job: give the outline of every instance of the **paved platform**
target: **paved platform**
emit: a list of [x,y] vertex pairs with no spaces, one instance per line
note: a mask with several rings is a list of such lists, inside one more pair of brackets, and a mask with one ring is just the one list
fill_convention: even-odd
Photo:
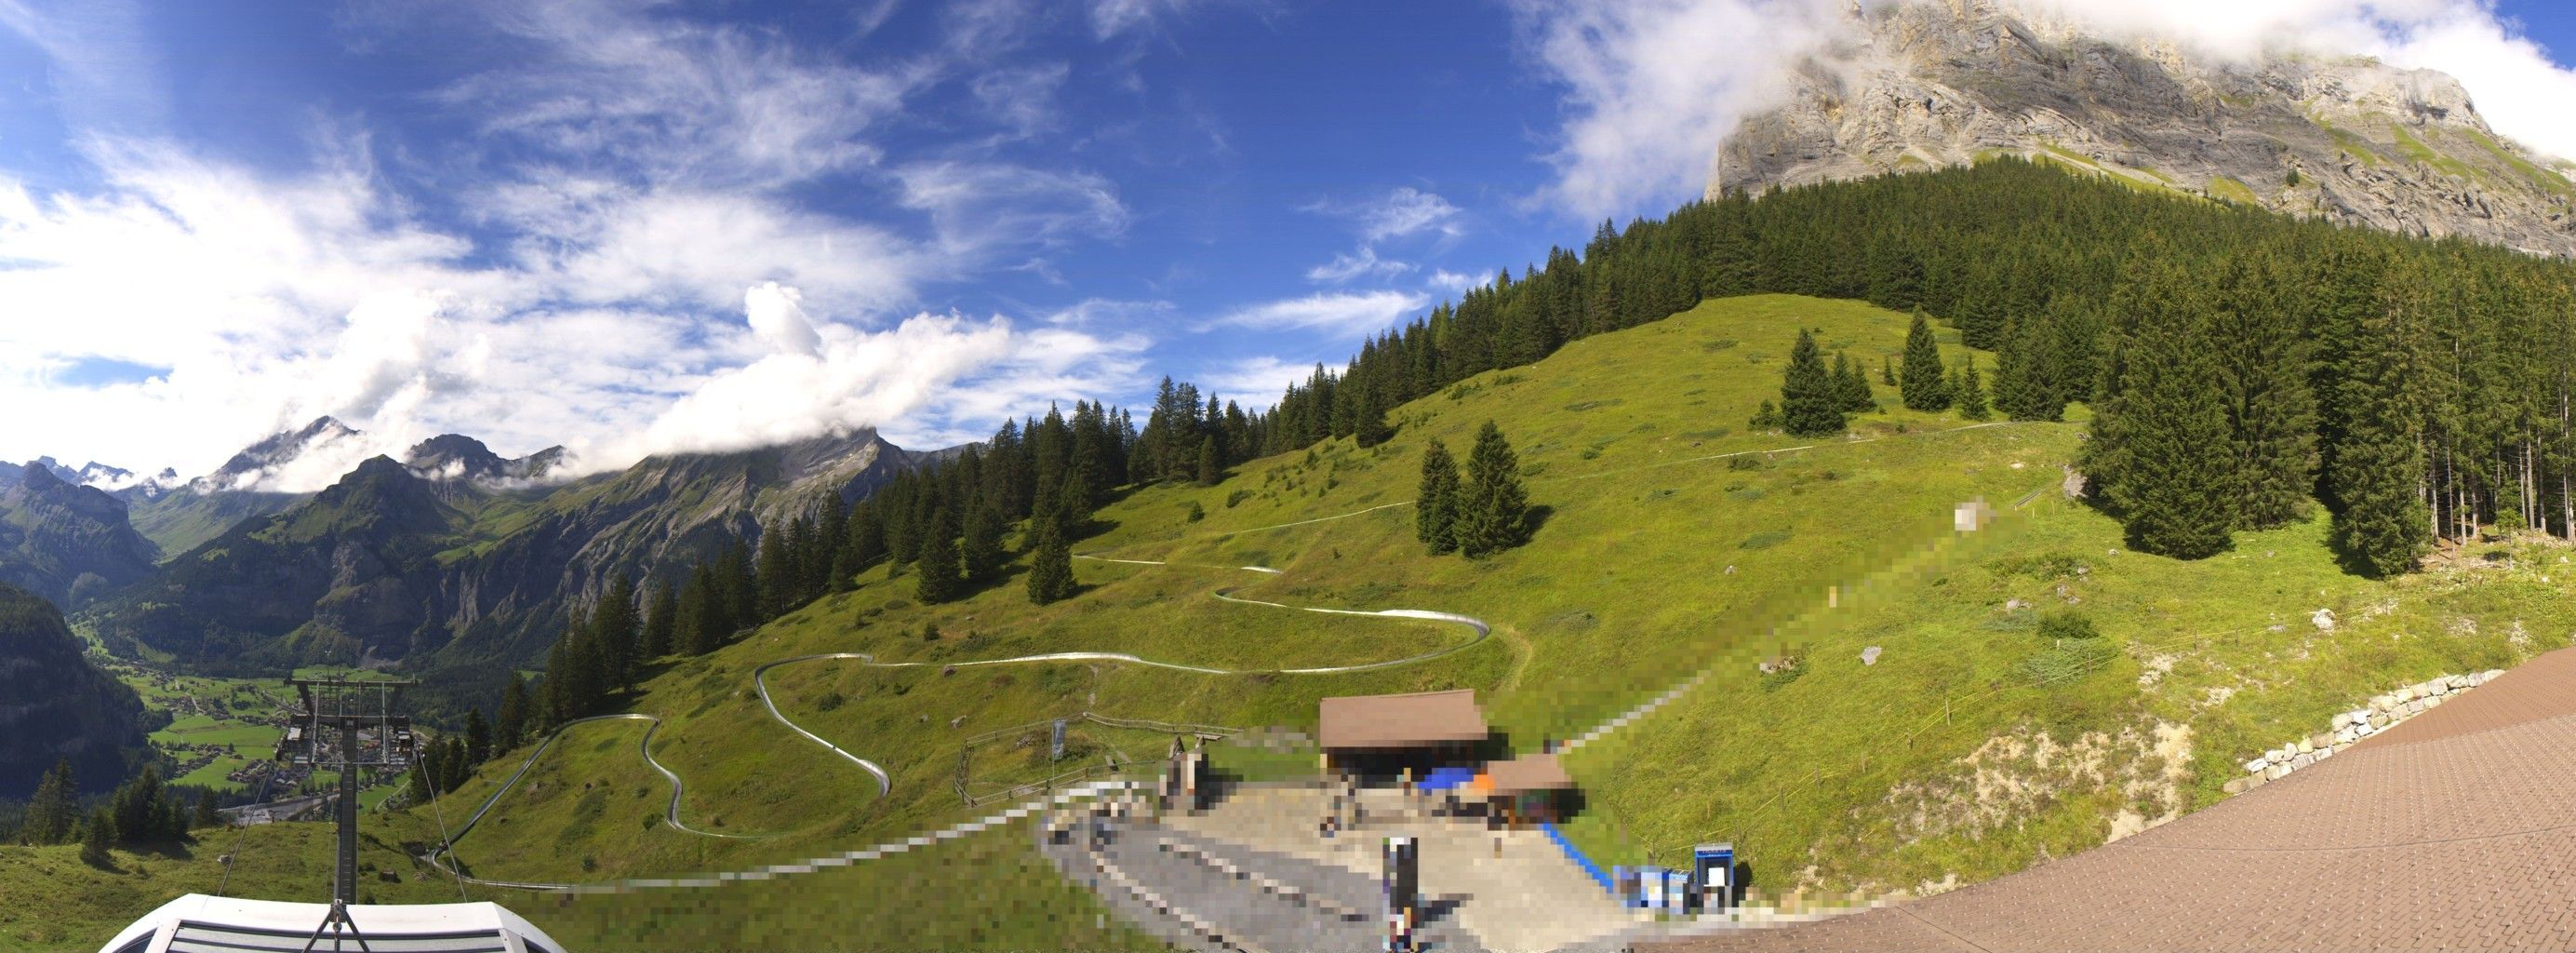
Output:
[[1204,814],[1167,816],[1162,823],[1177,831],[1210,840],[1308,860],[1373,878],[1381,865],[1379,851],[1385,835],[1415,836],[1420,842],[1420,888],[1424,895],[1454,906],[1455,923],[1486,949],[1503,953],[1535,953],[1615,937],[1639,925],[1635,915],[1617,904],[1542,833],[1532,830],[1489,832],[1482,819],[1430,816],[1431,797],[1412,798],[1385,788],[1363,790],[1367,821],[1330,839],[1318,836],[1316,821],[1329,812],[1330,794],[1321,787],[1252,785],[1238,790]]
[[1948,951],[2079,951],[2576,949],[2576,648],[2543,656],[2330,759],[2153,830],[1994,881],[1925,899],[1814,923],[1737,931],[1655,947],[1678,951],[1901,950]]

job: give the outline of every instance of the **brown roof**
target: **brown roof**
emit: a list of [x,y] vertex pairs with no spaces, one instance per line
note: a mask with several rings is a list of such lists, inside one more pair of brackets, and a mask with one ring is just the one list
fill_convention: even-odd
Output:
[[1390,695],[1330,697],[1319,700],[1319,745],[1326,750],[1401,748],[1483,741],[1489,733],[1470,688],[1445,691]]
[[1573,780],[1564,772],[1555,754],[1530,754],[1505,761],[1490,763],[1477,780],[1478,786],[1492,796],[1509,796],[1544,790],[1568,789],[1575,786]]

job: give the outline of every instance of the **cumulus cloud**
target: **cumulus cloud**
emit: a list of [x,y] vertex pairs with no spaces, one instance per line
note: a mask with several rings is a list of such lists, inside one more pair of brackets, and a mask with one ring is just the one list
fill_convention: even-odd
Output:
[[[732,450],[791,441],[883,421],[942,441],[959,436],[952,428],[961,421],[984,420],[1026,408],[1031,400],[1094,392],[1135,371],[1135,356],[1147,342],[1134,336],[1105,338],[1054,326],[1022,331],[1000,316],[982,320],[923,313],[885,331],[864,332],[827,324],[817,350],[773,353],[745,366],[718,371],[658,414],[639,436],[613,449],[612,456],[629,459],[646,454]],[[773,298],[784,297],[792,307],[793,289],[772,289]],[[755,304],[751,323],[761,321]]]
[[750,288],[745,295],[745,309],[749,325],[754,335],[773,346],[780,354],[814,356],[819,352],[821,341],[815,329],[800,307],[801,293],[795,288],[782,286],[773,281]]
[[1745,115],[1777,101],[1785,68],[1843,30],[1848,0],[1516,0],[1513,11],[1529,54],[1561,86],[1562,125],[1548,159],[1558,174],[1539,196],[1560,210],[1591,219],[1650,206],[1660,211],[1702,189],[1717,142]]
[[[1556,175],[1534,198],[1560,212],[1590,218],[1665,210],[1703,190],[1717,145],[1744,116],[1774,106],[1787,91],[1784,79],[1791,64],[1852,29],[1850,0],[1512,0],[1524,52],[1559,86],[1559,125],[1546,156]],[[2143,4],[2120,0],[2014,0],[2018,9],[2053,16],[2103,34],[2175,40],[2207,54],[2242,58],[2276,48],[2328,55],[2372,55],[2399,67],[2439,69],[2460,79],[2496,130],[2561,157],[2576,155],[2575,73],[2558,64],[2483,0],[2311,0],[2251,4],[2229,0],[2188,0]]]
[[1257,304],[1233,310],[1216,320],[1218,324],[1269,330],[1321,330],[1341,336],[1354,336],[1386,329],[1429,303],[1429,297],[1421,293],[1383,290],[1364,292],[1330,292]]
[[1302,384],[1311,376],[1316,366],[1313,362],[1294,362],[1271,355],[1258,355],[1227,362],[1202,371],[1196,378],[1213,393],[1238,395],[1234,398],[1248,412],[1255,412],[1273,405],[1290,384]]
[[[921,284],[964,277],[1005,251],[1119,234],[1128,216],[1108,181],[1076,170],[981,161],[978,147],[938,148],[941,160],[892,163],[868,137],[916,91],[963,74],[994,77],[973,89],[1004,123],[1036,130],[1062,68],[965,67],[940,55],[855,66],[778,31],[715,25],[664,5],[572,0],[563,3],[366,6],[349,14],[352,31],[465,30],[508,53],[503,62],[419,98],[475,131],[438,155],[400,154],[379,168],[359,120],[316,116],[311,162],[291,172],[259,171],[160,139],[75,128],[72,141],[84,167],[49,169],[40,180],[0,171],[0,294],[0,407],[22,409],[0,441],[24,450],[202,475],[247,444],[328,414],[360,429],[260,478],[272,490],[318,490],[360,460],[446,431],[470,434],[513,457],[563,442],[585,469],[621,467],[639,455],[878,425],[900,440],[937,444],[1043,400],[1116,391],[1146,340],[1090,303],[1039,329],[911,313]],[[0,0],[0,26],[32,38],[64,77],[100,64],[139,63],[68,18]],[[886,211],[917,214],[927,227],[862,220],[798,198],[846,183],[892,191]],[[154,372],[63,384],[67,368],[122,365]],[[83,73],[57,99],[91,96],[110,78]]]

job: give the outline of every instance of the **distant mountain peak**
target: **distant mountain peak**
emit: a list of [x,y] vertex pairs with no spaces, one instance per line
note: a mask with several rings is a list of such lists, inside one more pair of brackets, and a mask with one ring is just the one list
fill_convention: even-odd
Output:
[[443,434],[415,444],[407,453],[403,462],[419,476],[441,482],[465,482],[488,485],[537,480],[546,476],[561,462],[566,450],[558,445],[521,458],[509,459],[500,457],[479,440],[458,434]]

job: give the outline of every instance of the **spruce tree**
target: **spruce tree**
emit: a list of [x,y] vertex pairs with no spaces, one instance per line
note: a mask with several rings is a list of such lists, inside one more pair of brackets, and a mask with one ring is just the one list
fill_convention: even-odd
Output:
[[1446,554],[1459,548],[1456,530],[1460,500],[1460,480],[1454,460],[1440,439],[1432,438],[1424,452],[1416,509],[1417,537],[1434,554]]
[[1960,360],[1961,370],[1957,376],[1957,383],[1953,386],[1954,396],[1963,418],[1972,421],[1986,421],[1992,416],[1984,385],[1973,355],[1963,355]]
[[2053,335],[2046,330],[2046,322],[2036,316],[2030,321],[2015,321],[2004,334],[1998,354],[1994,390],[1994,405],[2010,419],[2026,421],[2056,421],[2062,418],[2064,402],[2058,395],[2054,364]]
[[658,658],[672,653],[676,647],[678,608],[676,595],[669,583],[658,583],[652,586],[639,638],[638,659],[643,660]]
[[1070,546],[1062,527],[1056,520],[1042,519],[1033,521],[1035,540],[1030,570],[1027,574],[1027,589],[1030,600],[1033,604],[1045,605],[1070,597],[1075,593],[1077,585],[1072,572]]
[[1918,309],[1913,315],[1904,352],[1905,362],[1900,388],[1902,402],[1907,408],[1920,411],[1940,411],[1948,408],[1952,402],[1949,384],[1945,377],[1936,342],[1925,313]]
[[2122,463],[2111,476],[2105,491],[2125,522],[2133,546],[2141,551],[2185,559],[2205,558],[2228,549],[2239,485],[2230,455],[2229,428],[2225,408],[2211,397],[2224,387],[2217,349],[2206,322],[2187,308],[2172,308],[2141,321],[2142,332],[2123,340],[2116,397],[2104,403],[2106,413],[2117,420]]
[[603,690],[625,691],[631,689],[640,621],[633,579],[622,571],[615,576],[594,615],[592,625],[600,666],[604,674]]
[[973,506],[965,526],[960,544],[960,558],[966,578],[979,580],[988,578],[1001,571],[1007,557],[1001,540],[1002,519],[989,503]]
[[1214,486],[1223,479],[1223,466],[1215,436],[1211,434],[1201,439],[1196,456],[1196,481],[1203,486]]
[[465,744],[469,763],[480,764],[489,760],[493,749],[492,744],[491,729],[479,707],[469,708],[465,731]]
[[1470,558],[1481,558],[1521,544],[1525,537],[1527,518],[1526,493],[1520,481],[1516,456],[1497,426],[1490,419],[1481,428],[1467,464],[1465,482],[1460,495],[1454,533],[1459,551]]
[[1781,408],[1783,427],[1791,436],[1809,437],[1841,432],[1846,426],[1842,402],[1835,381],[1826,367],[1810,332],[1801,329],[1784,373]]
[[1760,405],[1755,415],[1749,420],[1748,425],[1755,430],[1776,430],[1783,426],[1782,414],[1771,401],[1765,400]]
[[941,604],[957,598],[961,591],[961,559],[951,516],[944,506],[935,511],[932,521],[933,530],[923,542],[917,565],[918,577],[915,596],[924,604]]
[[106,808],[93,809],[83,827],[81,856],[83,860],[94,865],[105,866],[112,862],[111,850],[120,838],[116,823]]
[[2221,286],[2212,333],[2226,345],[2218,349],[2226,385],[2223,391],[2232,429],[2231,456],[2236,471],[2237,527],[2255,529],[2278,527],[2300,517],[2305,510],[2315,482],[2315,403],[2307,386],[2307,357],[2295,316],[2278,306],[2279,275],[2253,273],[2243,261],[2232,264]]
[[1892,358],[1883,355],[1882,359],[1881,384],[1895,388],[1900,385]]
[[516,748],[527,733],[528,695],[524,678],[514,670],[505,687],[497,711],[494,742],[494,750],[505,751]]
[[1838,351],[1832,373],[1840,407],[1846,414],[1875,412],[1878,408],[1865,375],[1856,363],[1849,360],[1846,354]]
[[2348,338],[2349,359],[2338,402],[2345,431],[2327,479],[2340,505],[2332,529],[2334,541],[2350,562],[2366,572],[2384,576],[2410,572],[2429,548],[2432,517],[2421,494],[2428,462],[2419,436],[2425,417],[2414,393],[2420,374],[2411,337],[2412,314],[2421,306],[2420,276],[2399,275],[2388,283],[2387,302],[2360,315]]
[[204,791],[195,799],[189,825],[191,829],[200,830],[225,826],[225,822],[217,809],[216,796],[212,791]]
[[757,618],[763,621],[781,616],[794,607],[793,600],[795,581],[791,567],[792,551],[790,525],[782,519],[777,525],[764,529],[758,550],[758,613]]
[[63,843],[72,837],[79,822],[76,784],[68,760],[58,760],[54,766],[45,772],[25,810],[20,830],[22,841],[38,845]]

